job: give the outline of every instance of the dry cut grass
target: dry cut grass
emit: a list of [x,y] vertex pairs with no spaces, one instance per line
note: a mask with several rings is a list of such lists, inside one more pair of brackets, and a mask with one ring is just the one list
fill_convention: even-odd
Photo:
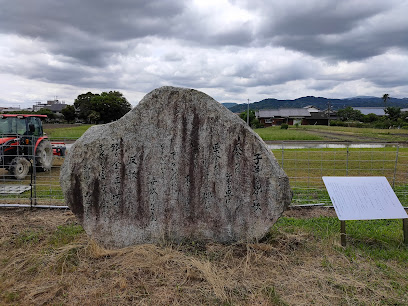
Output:
[[[116,250],[106,250],[92,241],[75,222],[75,218],[70,212],[54,211],[0,210],[0,304],[43,304],[118,305],[135,304],[144,305],[259,305],[398,304],[406,304],[408,300],[406,290],[408,286],[407,274],[397,261],[377,261],[361,255],[350,257],[339,245],[337,237],[322,240],[311,233],[300,229],[286,230],[278,225],[262,243],[223,245],[213,243],[205,245],[194,241],[187,241],[182,244],[142,245]],[[395,290],[397,282],[400,290]]]

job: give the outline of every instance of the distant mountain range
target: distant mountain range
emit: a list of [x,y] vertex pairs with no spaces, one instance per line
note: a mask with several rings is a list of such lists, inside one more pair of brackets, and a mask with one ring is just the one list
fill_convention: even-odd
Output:
[[222,103],[222,106],[223,104],[226,108],[230,108],[236,105],[238,105],[238,103],[230,102],[225,102],[227,103]]
[[[344,108],[348,106],[357,107],[383,107],[384,105],[382,98],[376,97],[356,97],[344,99],[329,99],[322,97],[307,96],[291,100],[265,99],[258,102],[250,103],[250,109],[256,110],[263,109],[293,108],[301,108],[307,106],[312,105],[322,110],[327,109],[329,101],[333,110],[336,110]],[[387,106],[393,106],[403,108],[408,108],[408,98],[404,98],[400,99],[396,98],[390,98],[387,102]],[[229,102],[231,103],[223,103],[223,105],[230,109],[233,112],[237,113],[245,111],[247,108],[247,104],[239,104]]]

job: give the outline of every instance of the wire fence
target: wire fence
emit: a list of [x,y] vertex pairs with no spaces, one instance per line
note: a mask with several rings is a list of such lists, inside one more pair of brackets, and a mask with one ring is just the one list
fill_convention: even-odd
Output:
[[280,144],[270,145],[272,151],[281,166],[290,178],[290,184],[293,191],[293,195],[292,205],[313,204],[319,204],[332,205],[329,196],[322,179],[323,176],[385,176],[402,204],[408,207],[408,148],[402,144],[396,143],[343,143],[333,142],[317,143],[305,142],[299,143],[283,142]]
[[31,206],[44,205],[64,205],[64,201],[62,192],[59,181],[60,169],[64,159],[66,144],[66,139],[54,139],[51,141],[43,137],[38,137],[34,135],[17,135],[8,134],[0,136],[2,143],[0,143],[0,205],[21,204],[27,204]]
[[[329,197],[321,176],[385,176],[403,205],[408,207],[408,148],[401,144],[395,143],[350,143],[282,142],[269,145],[276,159],[289,177],[293,195],[292,205],[317,204],[332,205]],[[35,151],[36,139],[29,139],[29,144],[25,144],[26,140],[16,136],[12,142],[0,144],[0,205],[9,204],[24,204],[32,206],[46,205],[55,206],[61,206],[65,205],[59,179],[61,167],[65,157],[54,155],[49,169],[44,170],[39,163],[40,159]],[[65,143],[68,149],[74,139],[52,139],[53,151],[57,150],[61,143]],[[21,167],[26,167],[28,162],[29,172],[23,177],[16,177],[16,171],[23,171]],[[16,169],[16,160],[26,159],[23,165]],[[10,154],[13,149],[4,150],[14,146],[19,146],[20,150]],[[0,135],[2,139],[6,138]]]

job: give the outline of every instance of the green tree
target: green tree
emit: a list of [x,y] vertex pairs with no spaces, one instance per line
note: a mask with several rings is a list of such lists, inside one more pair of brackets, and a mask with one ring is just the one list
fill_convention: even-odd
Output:
[[343,109],[338,110],[337,114],[341,121],[360,121],[363,119],[363,115],[362,114],[359,110],[355,110],[351,107],[350,106]]
[[88,118],[93,108],[92,107],[92,98],[96,95],[88,91],[88,93],[79,95],[75,100],[74,103],[74,107],[79,110],[78,115],[79,119],[88,122]]
[[42,115],[47,115],[47,117],[50,121],[51,120],[56,118],[56,116],[50,109],[46,108],[43,108],[39,110],[35,113]]
[[[252,123],[250,122],[256,118],[255,112],[251,109],[249,109],[249,122]],[[247,117],[248,111],[243,111],[245,112],[240,113],[240,115],[239,115],[241,119],[243,119],[246,123],[247,121]]]
[[124,96],[120,92],[116,91],[111,91],[108,93],[103,91],[99,96],[94,96],[92,100],[95,111],[99,112],[100,116],[100,120],[105,123],[114,121],[120,118],[124,115],[131,110],[131,105]]
[[388,107],[384,110],[390,120],[395,121],[396,121],[400,118],[401,118],[402,113],[401,112],[401,108],[397,107]]
[[61,111],[66,121],[70,122],[75,121],[76,115],[75,107],[71,105],[69,105],[64,108],[63,107],[62,111]]
[[93,110],[91,111],[90,111],[89,115],[87,119],[88,119],[87,121],[91,123],[97,123],[101,120],[99,112]]
[[387,107],[387,101],[388,101],[390,97],[389,98],[389,94],[384,94],[382,97],[384,103],[384,107]]
[[6,111],[0,112],[0,113],[9,114],[33,114],[33,112],[31,111],[22,110],[18,111]]
[[103,92],[100,94],[94,94],[90,92],[78,96],[74,103],[75,108],[79,109],[79,118],[87,122],[100,122],[106,123],[114,121],[120,118],[129,111],[131,110],[131,105],[123,95],[123,94],[117,91],[111,91],[109,92]]
[[[250,127],[254,128],[258,128],[262,126],[261,125],[258,119],[256,118],[255,111],[254,111],[250,109],[249,112],[249,119]],[[240,118],[247,122],[247,111],[245,111],[239,114]]]
[[401,119],[406,122],[408,122],[408,111],[404,112],[401,112]]
[[377,115],[373,113],[370,113],[366,115],[363,115],[363,122],[367,123],[371,123],[376,121],[379,120],[379,116],[377,116]]

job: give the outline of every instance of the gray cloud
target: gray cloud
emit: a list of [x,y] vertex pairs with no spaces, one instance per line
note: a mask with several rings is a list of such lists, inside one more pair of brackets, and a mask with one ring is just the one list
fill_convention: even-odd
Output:
[[256,95],[263,99],[265,93],[280,94],[286,90],[290,94],[341,94],[341,89],[348,93],[353,91],[382,91],[394,88],[408,96],[408,72],[404,66],[408,58],[408,21],[405,15],[408,10],[408,2],[401,0],[342,1],[328,0],[300,2],[293,0],[267,2],[260,0],[238,0],[213,3],[184,1],[132,0],[109,1],[89,0],[55,1],[51,0],[23,1],[16,2],[0,0],[0,75],[13,75],[28,82],[32,80],[65,90],[69,87],[69,95],[78,87],[79,95],[84,88],[117,89],[135,92],[135,96],[162,85],[172,85],[207,89],[222,99],[233,100],[235,96]]
[[181,13],[183,8],[180,1],[165,2],[148,0],[144,1],[101,1],[77,0],[64,2],[44,0],[32,1],[26,0],[18,3],[7,1],[1,1],[0,22],[0,33],[10,33],[42,41],[47,44],[50,53],[62,54],[79,62],[86,63],[92,66],[104,66],[103,60],[108,58],[114,53],[126,51],[126,41],[149,36],[166,36],[171,32],[172,24],[176,23],[176,16]]
[[326,90],[330,90],[332,89],[340,83],[339,81],[327,80],[313,80],[309,86],[309,88],[319,91]]
[[405,17],[408,7],[407,3],[403,1],[339,1],[322,0],[318,2],[310,2],[286,1],[284,5],[278,1],[265,8],[266,12],[262,17],[258,32],[259,44],[271,44],[306,53],[314,56],[327,58],[331,60],[344,60],[355,61],[378,55],[392,48],[396,47],[408,49],[408,42],[406,35],[408,28],[408,23]]
[[272,40],[275,44],[284,46],[287,48],[301,52],[305,52],[313,56],[327,58],[333,60],[341,60],[356,61],[361,60],[385,53],[386,51],[396,47],[408,50],[408,41],[405,36],[408,30],[408,27],[390,31],[386,29],[370,32],[350,33],[334,36],[324,36],[320,35],[314,36],[277,36]]
[[281,13],[275,15],[273,19],[267,20],[264,25],[264,31],[268,34],[273,36],[288,35],[293,35],[297,36],[302,35],[308,36],[313,35],[320,35],[339,34],[349,32],[356,26],[367,19],[380,13],[387,9],[387,5],[382,1],[355,1],[351,0],[345,1],[331,1],[323,0],[316,2],[298,2],[289,1],[289,7]]
[[29,0],[22,0],[18,4],[8,1],[1,1],[2,9],[0,15],[1,29],[31,37],[38,37],[46,40],[58,38],[72,28],[96,36],[111,40],[118,41],[162,33],[167,34],[176,16],[182,12],[183,6],[181,1],[164,2],[157,0],[140,0],[136,1],[124,0],[113,1],[81,0],[64,1],[40,0],[34,2]]

